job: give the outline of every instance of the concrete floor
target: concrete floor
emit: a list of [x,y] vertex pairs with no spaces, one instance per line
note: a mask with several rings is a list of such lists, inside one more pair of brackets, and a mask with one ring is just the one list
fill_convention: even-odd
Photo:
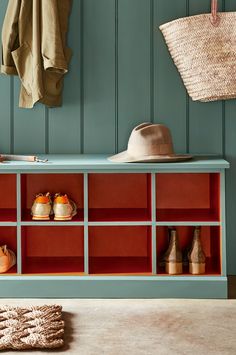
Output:
[[[48,300],[10,300],[1,300],[0,304],[9,304],[21,306],[29,304],[48,304],[55,303],[63,305],[63,317],[66,323],[65,332],[65,345],[63,349],[52,351],[25,351],[19,352],[29,354],[56,353],[62,353],[80,355],[176,355],[236,355],[236,339],[235,335],[236,323],[236,300],[171,300],[167,299],[143,300],[88,300],[84,299]],[[16,352],[10,351],[6,354],[16,354]]]
[[[63,305],[63,317],[65,321],[65,346],[61,349],[50,351],[25,351],[19,352],[28,354],[59,353],[89,355],[188,355],[236,355],[236,277],[229,277],[229,300],[172,300],[168,299],[146,300],[117,300],[55,299],[35,299],[31,300],[17,299],[0,299],[0,305],[7,304],[22,306],[33,304],[39,305],[56,303]],[[7,354],[15,354],[18,352],[8,351]]]

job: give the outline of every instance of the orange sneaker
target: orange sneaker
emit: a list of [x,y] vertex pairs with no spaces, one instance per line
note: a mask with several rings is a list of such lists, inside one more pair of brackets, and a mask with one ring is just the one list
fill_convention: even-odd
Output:
[[64,194],[57,193],[54,197],[53,209],[54,213],[54,220],[63,221],[67,220],[71,220],[77,213],[77,207],[74,201],[70,200],[66,194],[62,195]]
[[31,209],[32,219],[35,220],[49,220],[50,218],[50,214],[52,214],[52,203],[51,199],[50,194],[48,191],[46,194],[41,194],[43,193],[38,194],[35,199],[33,205]]
[[6,245],[2,246],[0,246],[0,273],[4,273],[8,271],[10,268],[16,264],[16,256],[14,252],[8,249]]

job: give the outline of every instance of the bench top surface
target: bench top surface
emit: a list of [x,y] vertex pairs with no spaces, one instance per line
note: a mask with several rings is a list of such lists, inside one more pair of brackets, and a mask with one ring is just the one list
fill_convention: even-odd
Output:
[[224,159],[217,157],[195,157],[191,160],[185,162],[171,163],[115,163],[111,162],[106,158],[110,155],[93,154],[73,155],[61,155],[39,155],[39,157],[43,159],[48,158],[48,163],[35,162],[13,161],[8,161],[0,164],[0,172],[10,171],[14,172],[29,171],[39,171],[68,170],[91,171],[95,170],[114,171],[158,171],[187,171],[198,170],[209,171],[229,168],[229,163]]

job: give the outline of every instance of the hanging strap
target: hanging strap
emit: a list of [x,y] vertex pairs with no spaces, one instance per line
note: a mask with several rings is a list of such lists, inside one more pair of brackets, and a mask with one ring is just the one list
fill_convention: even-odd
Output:
[[218,15],[218,0],[211,0],[211,21],[212,25],[217,26],[219,25],[220,19]]

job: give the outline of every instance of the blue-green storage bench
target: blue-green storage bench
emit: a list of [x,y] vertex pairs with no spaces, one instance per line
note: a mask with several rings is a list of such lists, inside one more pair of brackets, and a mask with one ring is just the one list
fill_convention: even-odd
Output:
[[[105,155],[48,155],[48,163],[7,162],[0,165],[0,244],[5,244],[17,254],[17,265],[0,276],[0,297],[7,297],[132,298],[158,298],[162,297],[185,298],[227,298],[225,203],[225,169],[230,167],[226,160],[215,158],[196,158],[191,161],[178,163],[140,164],[117,164],[109,162]],[[194,226],[201,226],[201,238],[206,257],[206,273],[202,275],[190,275],[186,263],[182,275],[170,276],[166,274],[161,259],[168,246],[168,226],[176,226],[181,248],[185,252],[191,244]],[[36,194],[49,191],[53,194],[57,192],[66,193],[75,201],[78,207],[78,214],[70,221],[60,222],[54,221],[52,216],[50,221],[32,221],[30,209]]]

